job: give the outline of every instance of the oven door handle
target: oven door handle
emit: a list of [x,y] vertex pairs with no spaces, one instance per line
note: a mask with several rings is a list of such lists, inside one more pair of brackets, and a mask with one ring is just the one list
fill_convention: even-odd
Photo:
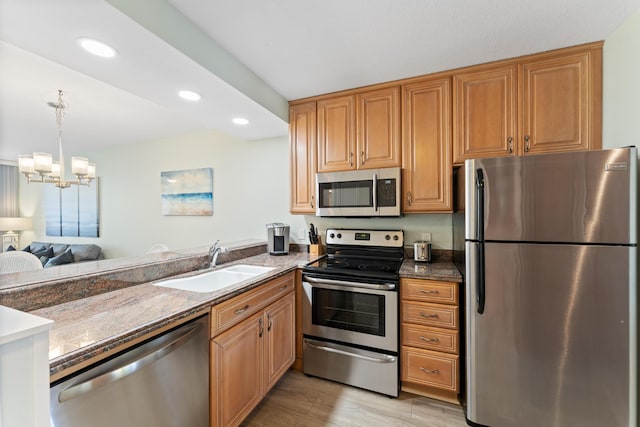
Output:
[[353,288],[358,288],[376,290],[395,290],[397,286],[393,283],[377,284],[371,284],[354,282],[331,279],[319,279],[311,277],[304,276],[304,280],[309,282],[313,285],[322,285],[322,284],[338,286],[347,286]]
[[393,356],[387,355],[381,355],[381,357],[373,357],[360,354],[340,349],[335,347],[328,343],[319,343],[321,342],[305,339],[305,343],[310,347],[318,350],[323,351],[339,354],[351,357],[358,358],[377,363],[394,363],[397,358]]

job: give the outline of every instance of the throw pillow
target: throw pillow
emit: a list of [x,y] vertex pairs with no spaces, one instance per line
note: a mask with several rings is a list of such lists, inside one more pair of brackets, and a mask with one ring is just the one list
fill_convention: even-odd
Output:
[[32,251],[32,254],[38,257],[46,256],[50,257],[53,256],[53,250],[50,248],[48,248],[48,249],[43,246],[44,247],[39,248],[36,250]]
[[16,251],[16,249],[13,245],[9,245],[6,251],[8,252],[11,251]]
[[46,248],[42,247],[42,249],[36,252],[32,252],[33,255],[39,258],[43,265],[44,266],[47,262],[49,258],[53,257],[53,250],[50,246],[50,248]]
[[73,254],[69,248],[65,252],[60,255],[50,258],[43,267],[49,267],[61,265],[70,263],[74,262],[74,258]]

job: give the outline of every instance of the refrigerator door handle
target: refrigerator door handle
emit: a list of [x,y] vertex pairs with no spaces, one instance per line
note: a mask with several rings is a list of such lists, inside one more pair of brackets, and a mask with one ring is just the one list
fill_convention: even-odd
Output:
[[477,237],[479,242],[478,247],[478,259],[476,284],[477,288],[476,290],[477,312],[479,314],[484,314],[485,298],[485,258],[484,235],[484,178],[482,169],[476,169],[476,198],[477,220]]
[[478,241],[483,242],[484,240],[484,178],[482,169],[476,169],[476,233],[476,237]]
[[484,242],[478,243],[478,263],[476,271],[477,271],[476,286],[477,286],[476,291],[477,313],[482,314],[484,313],[485,303],[485,251]]

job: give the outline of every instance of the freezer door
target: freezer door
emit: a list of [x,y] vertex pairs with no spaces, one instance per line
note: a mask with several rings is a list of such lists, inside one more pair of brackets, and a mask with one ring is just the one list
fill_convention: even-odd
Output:
[[[484,239],[496,241],[530,241],[541,242],[631,244],[637,243],[636,184],[637,153],[635,148],[516,157],[472,160],[466,162],[466,216],[467,239],[477,239],[476,226],[480,209],[484,207]],[[482,171],[484,204],[478,203],[478,171]]]
[[[637,255],[635,247],[620,247],[494,243],[485,243],[485,271],[486,281],[484,314],[477,313],[476,290],[473,274],[468,274],[467,290],[467,418],[476,424],[495,427],[537,427],[541,426],[622,427],[636,426],[637,365],[636,344],[636,275]],[[473,262],[474,246],[468,243],[468,259]]]

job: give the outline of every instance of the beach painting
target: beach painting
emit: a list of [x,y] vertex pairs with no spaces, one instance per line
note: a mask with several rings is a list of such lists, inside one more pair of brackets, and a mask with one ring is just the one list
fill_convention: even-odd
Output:
[[202,168],[197,169],[184,170],[161,172],[161,184],[162,214],[166,216],[173,216],[177,215],[190,216],[213,216],[213,168]]

